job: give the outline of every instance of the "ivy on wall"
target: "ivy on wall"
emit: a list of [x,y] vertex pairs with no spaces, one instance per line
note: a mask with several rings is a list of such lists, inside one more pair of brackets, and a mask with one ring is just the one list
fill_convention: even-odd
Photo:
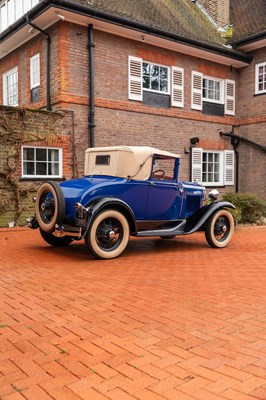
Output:
[[69,126],[66,122],[64,113],[55,113],[38,110],[32,110],[20,108],[6,107],[2,106],[0,109],[0,201],[0,215],[9,212],[13,210],[13,217],[14,225],[19,225],[21,216],[24,210],[23,202],[30,194],[35,193],[39,183],[27,181],[23,182],[21,179],[21,146],[26,144],[40,146],[62,146],[64,141],[64,136],[69,136]]

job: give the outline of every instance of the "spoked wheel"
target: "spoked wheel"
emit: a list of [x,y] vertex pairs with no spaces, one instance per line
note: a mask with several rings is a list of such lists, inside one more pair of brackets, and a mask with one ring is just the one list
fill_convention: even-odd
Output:
[[222,248],[228,245],[232,237],[234,230],[234,220],[232,214],[228,211],[222,208],[208,218],[205,231],[205,236],[207,241],[211,247],[218,248]]
[[54,182],[44,182],[40,187],[37,192],[36,199],[36,218],[40,227],[44,232],[51,233],[54,229],[56,224],[61,225],[63,222],[65,214],[65,201],[64,196],[62,190],[60,186]]
[[67,236],[58,237],[53,235],[52,233],[48,233],[40,229],[40,232],[42,237],[46,242],[52,246],[57,247],[63,247],[69,245],[73,240],[71,237]]
[[85,238],[85,242],[87,246],[94,255],[96,257],[100,259],[109,259],[114,258],[120,255],[125,249],[128,243],[130,234],[129,227],[127,220],[123,214],[118,211],[114,210],[105,210],[98,214],[95,218]]

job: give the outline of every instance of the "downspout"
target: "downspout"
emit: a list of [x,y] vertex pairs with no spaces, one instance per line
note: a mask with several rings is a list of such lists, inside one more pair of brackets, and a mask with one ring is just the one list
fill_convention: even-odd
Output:
[[89,89],[89,104],[90,102],[89,109],[89,147],[94,147],[95,143],[94,142],[95,135],[94,132],[95,124],[94,119],[95,115],[94,96],[94,49],[95,45],[93,41],[93,24],[89,24],[88,29],[88,33],[89,61],[89,82],[90,80]]
[[[238,135],[236,135],[234,134],[234,130],[235,126],[232,126],[232,132],[230,132],[231,141],[231,145],[233,146],[235,157],[236,163],[235,172],[236,176],[235,185],[235,192],[238,193],[239,191],[239,153],[237,149],[237,148],[239,145],[240,141]],[[226,136],[226,133],[224,132],[220,132],[220,136]]]
[[27,22],[28,24],[46,36],[47,41],[46,52],[46,107],[47,111],[51,111],[50,89],[50,61],[51,57],[50,55],[51,51],[50,50],[51,46],[51,42],[50,35],[45,31],[30,21],[28,15],[26,16]]

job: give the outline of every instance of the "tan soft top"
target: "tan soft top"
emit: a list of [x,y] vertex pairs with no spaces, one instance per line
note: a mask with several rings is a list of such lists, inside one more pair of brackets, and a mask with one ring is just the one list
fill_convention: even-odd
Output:
[[[85,163],[84,174],[85,176],[92,175],[103,175],[114,176],[139,180],[146,180],[150,177],[152,166],[152,157],[154,154],[164,157],[180,158],[180,156],[169,152],[146,146],[114,146],[112,147],[106,147],[90,148],[85,151]],[[97,156],[107,156],[109,164],[107,166],[96,161]]]

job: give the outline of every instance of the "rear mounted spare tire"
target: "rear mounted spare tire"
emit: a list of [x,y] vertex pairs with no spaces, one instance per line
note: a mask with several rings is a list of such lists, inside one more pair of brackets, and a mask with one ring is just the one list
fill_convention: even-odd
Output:
[[61,188],[57,183],[53,182],[44,182],[40,187],[37,192],[36,199],[36,206],[35,210],[36,214],[36,218],[41,229],[45,232],[50,233],[54,231],[56,224],[62,225],[65,215],[65,201],[63,192]]

